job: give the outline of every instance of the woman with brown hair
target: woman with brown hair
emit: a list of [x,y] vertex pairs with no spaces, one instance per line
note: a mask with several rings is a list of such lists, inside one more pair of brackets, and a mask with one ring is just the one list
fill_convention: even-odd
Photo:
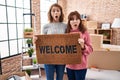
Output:
[[74,11],[70,13],[68,17],[68,20],[66,33],[79,33],[80,35],[80,39],[79,37],[78,42],[81,46],[82,54],[81,60],[81,64],[67,64],[66,66],[68,78],[68,80],[85,80],[85,78],[87,70],[87,57],[91,52],[92,54],[93,49],[91,45],[90,37],[88,33],[86,28],[85,27],[84,25],[83,27],[82,21],[80,15],[77,11]]
[[[43,33],[41,34],[64,34],[67,26],[64,22],[63,24],[64,15],[63,14],[62,7],[61,6],[57,4],[53,4],[50,8],[48,14],[49,23],[45,25],[44,26],[42,31]],[[54,73],[56,70],[56,80],[63,80],[64,71],[65,67],[65,65],[51,64],[45,64],[45,70],[47,78],[47,80],[54,80]]]

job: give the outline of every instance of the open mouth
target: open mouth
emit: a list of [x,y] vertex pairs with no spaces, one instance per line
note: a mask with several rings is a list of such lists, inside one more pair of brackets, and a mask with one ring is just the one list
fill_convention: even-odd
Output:
[[76,27],[77,27],[77,24],[73,25]]
[[55,18],[58,18],[58,16],[55,16]]

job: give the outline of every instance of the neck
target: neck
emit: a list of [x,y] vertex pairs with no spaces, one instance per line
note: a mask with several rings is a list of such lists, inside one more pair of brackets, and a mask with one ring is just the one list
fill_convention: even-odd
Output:
[[72,29],[69,31],[74,32],[79,32],[79,29],[73,29],[75,30]]
[[56,22],[56,23],[61,21],[58,20],[60,19],[56,19],[52,21],[55,22]]

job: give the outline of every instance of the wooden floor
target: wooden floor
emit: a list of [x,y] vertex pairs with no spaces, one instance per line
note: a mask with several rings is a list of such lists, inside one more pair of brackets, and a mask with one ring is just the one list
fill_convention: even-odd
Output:
[[[46,80],[46,77],[44,69],[41,69],[41,79],[32,79],[35,80]],[[66,73],[65,72],[63,79],[64,80],[68,80],[67,77]],[[36,69],[33,73],[32,71],[32,74],[38,74],[38,71]],[[56,80],[55,78],[54,80]]]

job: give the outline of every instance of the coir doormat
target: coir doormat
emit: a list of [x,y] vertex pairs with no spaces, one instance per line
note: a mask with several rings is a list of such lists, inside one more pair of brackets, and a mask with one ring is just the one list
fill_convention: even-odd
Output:
[[80,38],[80,34],[76,33],[72,34],[57,34],[41,35],[34,35],[37,37],[36,44],[36,52],[37,60],[39,64],[77,64],[81,62],[81,48],[78,42],[78,38]]

